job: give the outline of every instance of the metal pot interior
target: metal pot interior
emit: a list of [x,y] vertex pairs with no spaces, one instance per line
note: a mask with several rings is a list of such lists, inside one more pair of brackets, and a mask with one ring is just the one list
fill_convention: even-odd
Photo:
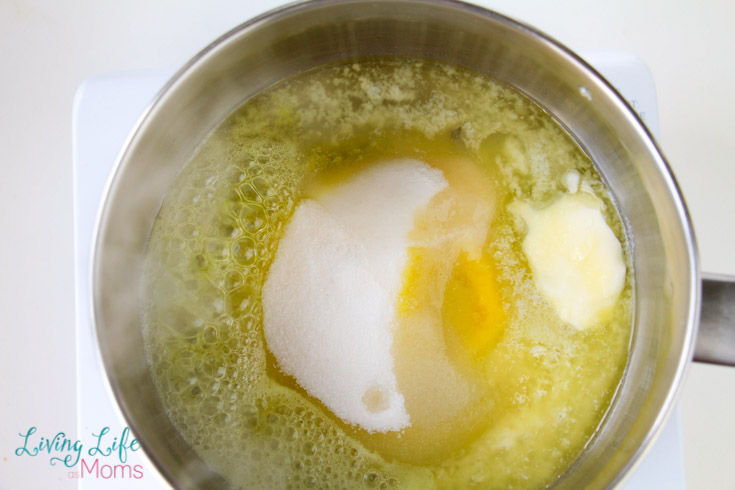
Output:
[[451,1],[353,1],[337,2],[322,1],[298,4],[266,14],[231,31],[199,54],[169,82],[139,124],[121,158],[107,192],[96,235],[92,285],[97,336],[112,390],[125,417],[155,464],[176,488],[221,487],[227,484],[199,459],[168,419],[149,374],[141,336],[139,296],[144,249],[154,221],[167,190],[200,141],[227,115],[253,95],[278,81],[321,64],[360,56],[391,55],[430,58],[468,67],[515,87],[553,115],[585,150],[611,188],[634,242],[635,295],[635,327],[626,373],[605,422],[573,467],[557,483],[558,488],[608,487],[620,481],[649,445],[670,409],[691,353],[698,312],[699,282],[692,230],[683,202],[663,157],[643,125],[616,92],[578,57],[537,31],[485,10]]

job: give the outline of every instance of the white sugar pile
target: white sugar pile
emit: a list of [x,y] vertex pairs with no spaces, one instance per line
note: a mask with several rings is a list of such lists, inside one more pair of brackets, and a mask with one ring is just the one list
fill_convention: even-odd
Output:
[[380,163],[367,168],[339,186],[318,196],[318,200],[346,231],[357,239],[365,248],[367,256],[377,280],[391,293],[397,294],[404,263],[407,257],[408,234],[413,227],[415,211],[428,203],[431,198],[448,185],[441,171],[417,160],[409,159],[399,159]]
[[416,211],[447,185],[442,173],[417,160],[396,160],[369,167],[338,186],[318,196],[318,201],[305,200],[297,207],[286,228],[263,288],[264,331],[268,347],[284,372],[294,377],[301,387],[320,400],[345,422],[359,425],[365,430],[382,432],[401,429],[410,425],[410,419],[396,381],[391,353],[394,305],[407,255],[408,235],[413,227]]

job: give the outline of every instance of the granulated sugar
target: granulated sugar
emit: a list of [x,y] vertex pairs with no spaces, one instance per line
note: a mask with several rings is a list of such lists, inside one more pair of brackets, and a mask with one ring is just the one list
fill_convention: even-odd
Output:
[[280,369],[294,377],[301,387],[320,400],[345,422],[360,425],[364,430],[382,432],[403,429],[411,424],[402,396],[398,391],[391,353],[394,307],[409,244],[408,235],[413,227],[415,213],[447,184],[441,172],[417,160],[396,160],[369,167],[342,184],[319,195],[319,202],[307,198],[297,207],[286,228],[263,289],[264,331],[268,347],[277,359]]
[[320,194],[317,199],[345,230],[363,245],[376,279],[392,294],[397,294],[400,283],[401,273],[407,257],[407,235],[414,226],[415,212],[449,184],[440,170],[433,168],[421,161],[412,159],[398,159],[373,165],[363,170],[345,182]]

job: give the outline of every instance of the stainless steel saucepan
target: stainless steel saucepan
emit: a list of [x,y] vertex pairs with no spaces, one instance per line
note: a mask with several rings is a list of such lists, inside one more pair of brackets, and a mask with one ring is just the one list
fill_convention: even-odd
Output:
[[[585,62],[555,41],[533,29],[487,10],[450,0],[319,0],[287,6],[249,21],[212,43],[174,76],[142,118],[118,162],[101,210],[95,238],[92,286],[96,332],[108,378],[120,408],[148,455],[173,486],[178,488],[225,487],[226,483],[199,458],[170,422],[155,390],[144,355],[139,298],[143,257],[147,240],[166,191],[202,139],[225,117],[246,100],[278,81],[322,64],[359,56],[392,55],[430,58],[471,68],[511,85],[548,111],[565,127],[594,162],[611,189],[634,239],[635,309],[634,336],[625,375],[608,416],[591,443],[557,483],[558,488],[605,488],[619,483],[651,445],[671,409],[693,353],[700,308],[701,282],[691,222],[674,178],[652,136],[619,94]],[[704,280],[702,321],[697,356],[703,360],[735,364],[735,288],[729,278],[715,277]]]

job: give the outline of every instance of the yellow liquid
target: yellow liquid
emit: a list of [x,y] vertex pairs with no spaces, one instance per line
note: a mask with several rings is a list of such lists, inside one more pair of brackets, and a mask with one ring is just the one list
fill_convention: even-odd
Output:
[[[569,169],[577,170],[605,204],[607,220],[627,250],[621,222],[591,163],[549,116],[515,92],[473,72],[446,65],[406,59],[372,59],[318,69],[281,84],[245,104],[214,131],[180,175],[163,204],[148,246],[144,330],[153,377],[171,419],[198,454],[233,486],[245,488],[362,488],[537,488],[554,482],[574,461],[601,422],[624,370],[630,333],[631,287],[627,284],[611,321],[605,326],[581,333],[562,323],[535,289],[520,247],[524,229],[505,207],[515,198],[543,204],[564,192],[560,176]],[[444,171],[458,200],[481,196],[492,204],[490,232],[479,249],[451,257],[430,247],[412,247],[404,274],[393,348],[394,370],[413,425],[402,432],[370,433],[344,424],[279,370],[263,339],[260,291],[285,224],[299,200],[339,183],[367,165],[390,158],[417,158]],[[442,237],[442,220],[436,216],[423,216],[424,236]],[[473,220],[460,214],[452,222]]]

